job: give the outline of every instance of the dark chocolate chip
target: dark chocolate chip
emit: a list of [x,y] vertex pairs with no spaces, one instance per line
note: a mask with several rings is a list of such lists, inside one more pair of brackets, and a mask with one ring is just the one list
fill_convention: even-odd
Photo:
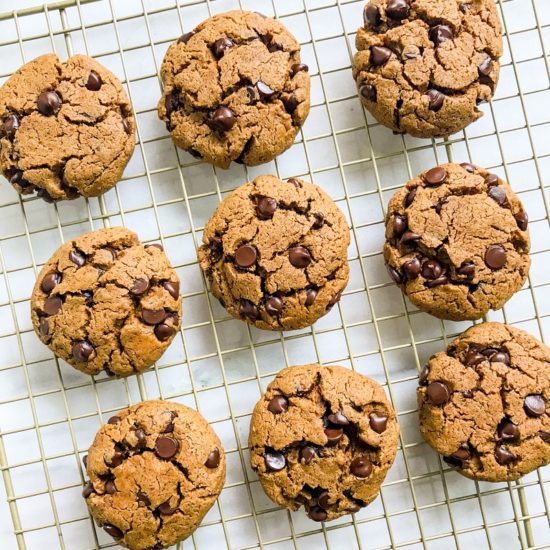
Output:
[[427,171],[424,175],[424,179],[425,183],[431,186],[437,186],[443,184],[446,180],[448,175],[446,170],[442,166],[437,166]]
[[361,86],[360,91],[361,96],[369,101],[374,102],[376,102],[377,98],[377,92],[376,87],[370,84],[365,84]]
[[355,476],[361,478],[365,478],[369,477],[373,470],[373,466],[370,460],[365,456],[356,457],[351,463],[350,468],[351,473]]
[[493,62],[490,56],[486,56],[486,58],[479,64],[478,69],[478,73],[482,76],[488,76],[491,74],[493,67]]
[[448,197],[443,197],[439,199],[435,207],[435,210],[438,215],[440,215],[443,207],[448,201],[449,200]]
[[329,310],[340,301],[342,293],[342,291],[340,291],[332,297],[327,306],[328,311]]
[[411,231],[405,231],[405,232],[401,238],[401,243],[404,244],[408,244],[413,243],[420,240],[422,236],[418,234]]
[[123,532],[118,528],[113,525],[109,524],[104,524],[103,527],[104,531],[111,536],[116,539],[119,539],[123,537]]
[[296,63],[298,64],[293,64],[291,67],[291,77],[294,77],[297,73],[302,72],[308,72],[309,68],[307,64],[301,63]]
[[252,321],[256,321],[260,316],[259,310],[257,306],[250,301],[242,298],[240,305],[240,314],[245,317]]
[[475,264],[472,262],[464,262],[461,266],[457,271],[457,273],[468,278],[468,279],[472,279],[474,277],[475,273]]
[[264,100],[269,100],[273,98],[276,93],[272,88],[262,81],[260,80],[255,84],[261,99]]
[[164,249],[163,246],[159,243],[154,243],[145,245],[145,246],[146,249],[151,248],[155,248],[161,251],[165,250]]
[[265,460],[266,467],[268,471],[280,471],[285,468],[286,464],[286,460],[285,455],[281,453],[276,451],[266,451]]
[[325,221],[325,215],[321,213],[314,213],[313,216],[315,220],[312,226],[313,229],[319,229],[324,225]]
[[383,433],[386,430],[388,418],[387,416],[379,415],[374,413],[370,415],[369,424],[372,430],[379,434]]
[[214,112],[210,118],[206,119],[206,124],[213,130],[222,133],[229,131],[235,125],[236,121],[235,115],[231,109],[225,106],[221,106]]
[[276,199],[269,197],[264,196],[259,199],[256,209],[256,212],[259,218],[263,220],[271,219],[278,207],[278,203]]
[[226,37],[223,37],[217,40],[216,40],[213,46],[214,55],[219,59],[225,54],[225,51],[233,47],[234,43],[232,40]]
[[430,288],[434,288],[449,283],[449,279],[447,275],[443,275],[433,280],[428,280],[425,284],[426,287]]
[[54,91],[50,91],[41,93],[38,97],[37,103],[38,111],[45,116],[49,116],[57,114],[61,108],[62,101],[59,95]]
[[45,300],[43,308],[44,312],[48,315],[56,315],[61,308],[63,304],[62,299],[58,296],[51,296]]
[[422,369],[419,375],[419,385],[422,386],[427,386],[428,384],[428,378],[430,370],[428,366],[426,364]]
[[416,257],[404,263],[402,267],[403,272],[408,279],[411,280],[416,279],[419,275],[421,271],[421,264],[419,259]]
[[88,79],[86,83],[86,88],[91,91],[96,91],[100,90],[101,86],[102,86],[103,82],[100,76],[96,71],[92,70],[91,70],[89,74]]
[[94,350],[93,346],[87,341],[83,340],[75,343],[72,348],[72,355],[75,360],[79,362],[87,362],[89,358],[92,354]]
[[191,31],[184,34],[179,38],[177,42],[180,43],[186,44],[190,39],[191,37],[195,35],[195,31]]
[[495,457],[497,462],[501,465],[507,465],[513,462],[516,458],[515,454],[508,449],[508,448],[501,444],[497,444],[495,451]]
[[538,434],[541,439],[546,443],[550,443],[550,432],[543,431],[539,431]]
[[307,516],[312,520],[318,522],[322,522],[326,520],[328,516],[327,512],[321,507],[319,506],[311,506],[307,512]]
[[495,186],[499,185],[499,179],[497,175],[495,174],[489,174],[484,178],[485,184],[489,187]]
[[4,134],[10,139],[14,138],[16,133],[20,126],[19,118],[15,114],[11,114],[6,117],[3,123],[2,129]]
[[331,414],[327,416],[327,420],[332,424],[339,426],[345,426],[349,425],[349,421],[345,416],[344,414],[339,411],[336,412]]
[[170,295],[176,300],[179,298],[180,288],[180,284],[178,281],[172,282],[174,281],[165,281],[162,285],[165,290],[167,290]]
[[503,267],[506,263],[507,255],[506,251],[502,245],[490,245],[486,250],[484,257],[485,262],[488,267],[492,269],[497,270]]
[[127,118],[123,118],[122,123],[124,129],[127,134],[130,135],[132,130],[131,125],[128,119]]
[[403,282],[402,278],[399,272],[394,268],[388,265],[387,268],[390,276],[395,283],[399,285]]
[[205,463],[205,466],[210,469],[213,469],[218,467],[220,463],[220,453],[218,448],[214,448],[209,454]]
[[272,316],[276,316],[280,314],[283,308],[283,301],[280,297],[272,296],[266,301],[265,308],[268,314]]
[[470,349],[467,353],[465,359],[465,365],[468,366],[473,366],[477,365],[486,360],[486,358],[484,355],[473,349]]
[[414,201],[415,197],[417,193],[417,188],[412,188],[408,193],[405,199],[405,207],[408,208]]
[[155,453],[161,458],[165,459],[169,459],[173,457],[178,452],[179,448],[179,441],[171,437],[163,436],[159,436],[156,441],[155,446]]
[[247,268],[251,266],[256,263],[257,257],[257,251],[255,247],[249,244],[243,244],[236,250],[235,255],[235,260],[238,266],[243,268]]
[[400,215],[396,215],[393,217],[392,230],[392,235],[395,239],[401,237],[407,228],[407,219]]
[[172,515],[176,512],[178,508],[177,507],[172,507],[169,500],[160,504],[158,507],[159,512],[164,515]]
[[159,341],[163,342],[169,339],[175,334],[176,330],[174,327],[164,323],[160,323],[155,326],[154,331],[155,335]]
[[440,24],[433,27],[432,28],[429,33],[430,38],[434,43],[436,47],[442,43],[448,40],[452,40],[454,38],[454,34],[452,28],[447,25]]
[[11,176],[9,179],[11,184],[13,185],[17,185],[20,187],[24,189],[28,187],[29,187],[30,183],[23,179],[23,171],[21,170],[16,170]]
[[46,317],[41,317],[39,323],[39,331],[40,335],[44,336],[48,336],[49,332],[49,325],[48,321]]
[[296,178],[290,178],[287,180],[287,184],[288,183],[296,187],[296,188],[300,188],[301,186],[301,185],[300,181]]
[[135,447],[139,449],[144,449],[146,446],[146,436],[144,430],[141,428],[139,428],[134,431],[135,436],[137,440]]
[[305,306],[307,307],[311,306],[314,302],[317,296],[317,291],[314,289],[309,289],[306,291],[306,295]]
[[276,414],[280,414],[288,410],[288,401],[283,395],[279,395],[272,398],[269,402],[267,408],[271,413]]
[[111,417],[110,417],[107,422],[108,424],[112,424],[115,425],[121,422],[121,418],[119,416],[115,415]]
[[150,506],[151,502],[147,494],[141,491],[138,491],[136,495],[138,502],[143,504],[146,506]]
[[115,481],[111,479],[112,480],[108,480],[105,484],[105,492],[110,495],[114,495],[117,491],[116,484],[115,486]]
[[284,46],[282,44],[275,42],[273,42],[268,45],[268,50],[270,53],[274,53],[278,51],[282,51],[284,50]]
[[165,103],[166,117],[170,117],[172,113],[178,109],[179,105],[179,92],[175,89],[165,96]]
[[498,351],[491,356],[490,361],[492,363],[502,363],[508,366],[510,366],[510,357],[508,353],[504,351]]
[[464,443],[450,456],[453,458],[462,461],[466,460],[470,458],[471,454],[468,443]]
[[542,395],[538,394],[531,394],[527,395],[524,401],[524,409],[527,414],[532,417],[538,417],[544,414],[546,409],[546,404],[544,399]]
[[91,481],[87,481],[83,488],[82,493],[83,498],[87,499],[91,494],[95,492]]
[[443,273],[443,269],[440,263],[435,260],[428,260],[423,263],[422,268],[422,276],[426,279],[431,280],[435,280],[439,278]]
[[441,109],[444,103],[445,98],[445,94],[444,94],[438,90],[430,89],[425,94],[428,98],[428,102],[429,102],[428,106],[431,111],[437,112]]
[[312,259],[310,253],[305,247],[298,245],[289,248],[289,260],[292,266],[299,269],[303,269],[307,267],[311,263]]
[[409,13],[409,5],[407,0],[390,0],[386,7],[386,15],[391,19],[396,21],[400,21],[408,17]]
[[46,293],[50,293],[55,287],[57,285],[62,281],[62,274],[56,271],[54,272],[50,272],[43,278],[40,286],[42,291]]
[[300,449],[300,461],[303,461],[307,466],[317,455],[317,453],[315,448],[310,446],[305,446]]
[[449,387],[443,382],[436,381],[429,384],[427,388],[427,396],[432,403],[436,405],[441,405],[449,401],[451,394]]
[[488,196],[491,198],[501,206],[505,204],[507,200],[506,192],[502,187],[498,186],[492,186],[488,192]]
[[129,292],[134,295],[141,295],[145,293],[150,288],[150,284],[148,280],[143,279],[139,278],[141,279],[136,279],[133,283],[132,287],[130,288]]
[[369,26],[374,27],[380,25],[381,21],[380,11],[377,5],[373,4],[374,3],[370,3],[365,6],[363,14],[364,23],[365,27]]
[[86,258],[85,254],[78,250],[71,250],[69,254],[69,259],[75,264],[79,267],[80,267],[84,266],[86,262]]
[[286,110],[289,114],[293,114],[296,110],[300,103],[296,95],[292,94],[288,99],[284,101],[285,108]]
[[317,498],[317,502],[319,506],[325,510],[327,510],[330,504],[329,503],[330,496],[328,491],[323,491]]
[[152,325],[156,325],[160,323],[166,319],[167,315],[164,309],[156,310],[146,309],[142,309],[141,313],[141,317],[143,321],[147,324]]
[[342,439],[343,435],[343,428],[325,428],[324,432],[328,440],[327,442],[327,446],[332,446],[337,445],[340,440]]
[[503,440],[507,441],[517,439],[519,436],[519,430],[518,426],[509,419],[505,417],[500,423],[497,429],[498,437]]
[[216,236],[209,239],[209,244],[210,252],[214,261],[218,261],[222,257],[223,253],[223,246],[222,239]]
[[372,46],[370,50],[371,54],[370,58],[373,66],[380,66],[386,63],[390,59],[392,52],[389,48],[382,46]]
[[514,216],[518,226],[522,231],[526,231],[528,226],[528,215],[525,211],[521,211]]
[[476,170],[476,168],[473,164],[464,162],[466,163],[461,163],[460,166],[466,171],[472,174],[474,174]]

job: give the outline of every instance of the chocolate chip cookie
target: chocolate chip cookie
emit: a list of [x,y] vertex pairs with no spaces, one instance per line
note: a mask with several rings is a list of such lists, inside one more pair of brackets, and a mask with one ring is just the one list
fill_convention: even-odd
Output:
[[132,550],[145,550],[167,548],[190,536],[214,503],[224,485],[226,466],[224,451],[216,434],[199,413],[183,405],[165,401],[146,401],[128,408],[111,417],[105,425],[100,428],[84,461],[89,480],[84,487],[83,494],[92,517],[118,544]]
[[249,440],[252,468],[258,473],[263,489],[274,502],[295,511],[303,505],[309,518],[315,521],[329,521],[346,514],[356,512],[376,498],[386,474],[395,459],[399,430],[395,413],[382,388],[377,382],[346,368],[335,366],[306,365],[284,368],[269,385],[266,392],[256,406],[251,421]]
[[180,328],[181,300],[179,293],[179,279],[159,244],[143,246],[133,232],[123,228],[111,228],[88,233],[62,245],[43,268],[37,279],[31,299],[32,319],[35,330],[40,339],[57,355],[79,370],[91,375],[99,374],[103,369],[109,374],[125,376],[147,369],[161,356]]
[[203,235],[203,243],[198,252],[200,266],[209,279],[212,292],[232,316],[246,321],[261,329],[276,330],[292,330],[307,327],[328,312],[339,300],[348,280],[347,248],[349,243],[349,230],[345,217],[328,195],[320,187],[295,178],[283,181],[273,176],[260,176],[253,181],[241,186],[224,199],[206,226]]
[[357,53],[354,58],[353,73],[362,102],[373,116],[381,123],[397,132],[424,138],[447,136],[461,130],[483,115],[476,105],[493,97],[500,70],[499,59],[503,52],[501,26],[494,0],[372,0],[364,7],[364,26],[359,29],[356,38]]
[[197,157],[222,168],[228,168],[232,161],[252,166],[268,162],[290,147],[309,113],[310,103],[310,79],[307,65],[301,62],[299,44],[280,21],[255,13],[243,11],[232,11],[209,18],[169,47],[161,68],[164,91],[158,107],[159,116],[166,124],[176,145]]
[[498,323],[484,323],[471,328],[455,340],[448,348],[432,357],[421,373],[418,392],[421,431],[428,444],[445,457],[445,461],[469,478],[488,481],[514,480],[550,462],[550,349],[525,331]]
[[416,306],[439,318],[455,320],[479,319],[491,309],[499,309],[525,282],[530,266],[529,250],[528,217],[519,199],[505,182],[482,168],[465,163],[460,165],[447,164],[430,169],[406,184],[389,202],[386,220],[386,242],[383,253],[391,277]]
[[37,58],[21,67],[0,89],[0,170],[18,192],[24,195],[35,193],[48,202],[75,198],[79,196],[94,197],[106,192],[118,182],[135,147],[135,124],[129,100],[119,80],[107,69],[86,55],[76,55],[62,63],[55,54],[48,54]]

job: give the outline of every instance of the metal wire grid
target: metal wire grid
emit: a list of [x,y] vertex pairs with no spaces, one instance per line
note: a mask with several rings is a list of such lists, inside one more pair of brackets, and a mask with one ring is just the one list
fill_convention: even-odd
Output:
[[[407,179],[435,162],[476,160],[476,150],[489,138],[498,154],[492,167],[514,182],[516,171],[529,172],[537,184],[524,190],[522,198],[536,191],[539,207],[530,228],[541,236],[533,253],[534,280],[519,294],[521,302],[533,305],[517,313],[509,306],[491,318],[520,323],[541,337],[550,327],[550,280],[544,269],[550,259],[550,199],[542,177],[550,152],[536,153],[542,130],[548,130],[548,120],[531,123],[530,97],[542,93],[547,101],[549,84],[530,92],[518,84],[516,91],[497,100],[486,109],[486,126],[436,143],[395,136],[389,146],[376,144],[390,134],[361,110],[352,124],[342,127],[338,118],[356,97],[349,87],[335,93],[340,81],[348,81],[355,32],[364,0],[313,0],[296,2],[268,0],[158,2],[148,7],[145,0],[126,2],[139,11],[118,16],[122,1],[102,0],[108,18],[86,24],[86,0],[65,2],[0,16],[13,24],[18,37],[0,43],[0,53],[16,45],[22,61],[27,61],[26,46],[34,41],[49,40],[48,50],[72,55],[74,41],[93,56],[87,36],[101,30],[114,38],[114,48],[95,55],[98,59],[120,56],[120,72],[136,109],[141,169],[129,168],[122,184],[98,200],[80,201],[76,211],[62,205],[46,206],[34,199],[21,199],[11,192],[1,204],[2,217],[22,219],[22,229],[0,232],[0,267],[3,279],[0,307],[11,319],[0,333],[0,347],[8,358],[0,368],[0,383],[18,378],[20,393],[0,393],[0,464],[18,548],[101,548],[114,545],[93,524],[79,503],[84,474],[80,460],[100,422],[125,405],[155,396],[182,401],[202,411],[218,430],[228,454],[228,479],[219,501],[192,538],[179,546],[186,548],[314,548],[459,548],[472,542],[483,548],[541,548],[550,545],[548,526],[549,507],[545,491],[548,468],[527,476],[521,482],[495,485],[465,481],[452,472],[416,437],[414,396],[416,373],[428,356],[465,328],[464,324],[438,322],[413,309],[380,273],[380,238],[365,248],[365,239],[380,230],[386,199]],[[162,53],[174,38],[198,23],[187,16],[196,7],[205,16],[232,8],[253,9],[304,25],[303,58],[312,68],[314,99],[311,118],[323,112],[324,129],[308,133],[306,125],[293,151],[301,154],[302,168],[290,173],[286,155],[259,171],[237,167],[228,174],[204,166],[174,149],[164,131],[147,137],[153,107],[138,108],[136,87],[156,80]],[[339,306],[312,329],[286,335],[260,333],[234,321],[207,295],[204,279],[198,287],[199,273],[194,255],[206,217],[225,193],[256,174],[270,171],[284,177],[299,175],[327,186],[350,220],[352,281]],[[377,502],[355,516],[324,525],[313,524],[300,515],[280,510],[264,498],[257,480],[247,465],[246,435],[251,405],[279,368],[307,360],[344,364],[381,380],[398,411],[402,432],[398,457]],[[185,316],[180,338],[151,372],[122,381],[83,377],[49,355],[28,354],[35,338],[27,319],[29,290],[41,264],[60,242],[91,229],[117,224],[138,225],[134,218],[151,212],[155,233],[172,257],[183,243],[192,251],[174,262],[183,282]],[[501,11],[532,10],[533,24],[519,30],[507,29],[516,22],[503,19],[509,53],[502,70],[517,84],[525,64],[539,60],[549,80],[550,72],[544,38],[550,27],[541,23],[539,13],[545,6],[544,0],[500,0]],[[506,161],[509,135],[520,130],[529,152],[523,159]],[[517,125],[503,128],[498,104],[512,100],[525,118]],[[344,40],[348,60],[324,69],[323,58],[335,40]],[[131,77],[129,56],[146,48],[152,53],[146,74]],[[541,50],[533,58],[514,53],[526,33],[538,36]],[[154,19],[160,16],[179,22],[175,35],[156,40]],[[127,207],[127,182],[148,191],[148,203]],[[124,25],[140,24],[146,40],[130,46],[124,45]],[[52,449],[47,433],[53,429],[68,434],[68,450]],[[161,144],[171,149],[176,163],[159,163],[150,146]],[[173,208],[188,224],[167,232],[163,219]],[[42,16],[46,32],[25,36],[24,21]],[[30,448],[36,440],[36,457],[13,457],[11,448],[20,441]],[[27,247],[29,260],[10,267],[12,244]],[[20,478],[40,475],[42,489],[19,490]],[[52,399],[61,407],[59,417],[44,418],[42,402]],[[177,183],[181,194],[173,198],[163,196],[164,176]],[[332,162],[319,166],[319,149],[328,142],[335,155]],[[367,150],[348,161],[347,151],[360,135]],[[388,330],[405,330],[405,341],[388,345]],[[320,33],[317,22],[323,13],[333,17],[334,25]],[[24,404],[28,413],[18,426],[9,413]],[[56,214],[39,225],[32,220],[45,207]],[[205,192],[196,182],[196,174],[213,182],[213,189]],[[399,312],[387,311],[384,302],[389,296],[400,303]],[[363,305],[367,316],[346,316],[356,303]],[[368,332],[373,348],[358,348],[357,342]],[[471,508],[480,512],[470,525],[461,521]],[[75,413],[79,399],[90,400],[90,409]],[[62,496],[77,513],[67,517]],[[15,288],[20,280],[27,281],[25,294]],[[193,313],[194,306],[207,312],[203,319]],[[369,208],[368,217],[358,211],[356,204]],[[52,382],[46,385],[37,376],[38,370]],[[27,504],[33,509],[33,522],[26,511]],[[213,402],[224,402],[223,411]]]

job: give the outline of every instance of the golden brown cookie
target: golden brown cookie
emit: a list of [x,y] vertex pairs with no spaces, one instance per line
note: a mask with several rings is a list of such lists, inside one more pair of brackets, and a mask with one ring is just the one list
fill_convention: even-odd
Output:
[[303,505],[309,518],[315,521],[329,521],[349,513],[357,512],[376,498],[386,474],[395,459],[399,430],[395,413],[382,388],[377,382],[349,369],[337,366],[306,365],[284,368],[269,385],[266,392],[256,406],[251,421],[249,440],[251,466],[258,474],[264,491],[275,503],[296,511]]
[[21,67],[0,89],[0,170],[18,192],[25,195],[35,193],[48,202],[79,197],[94,197],[106,192],[118,182],[135,147],[135,124],[129,100],[119,80],[107,69],[93,59],[83,55],[76,55],[62,63],[55,54],[48,54],[37,58]]
[[210,18],[182,37],[168,49],[161,68],[164,91],[158,107],[159,117],[164,120],[176,145],[194,155],[222,168],[228,168],[232,160],[251,166],[268,162],[290,147],[308,115],[310,106],[310,79],[307,65],[301,63],[299,44],[279,20],[266,17],[256,12],[231,11]]
[[242,319],[262,329],[277,330],[292,330],[308,326],[327,313],[339,300],[348,280],[347,248],[349,244],[349,230],[345,217],[328,195],[318,186],[293,178],[285,182],[273,176],[259,176],[254,181],[241,186],[224,199],[206,226],[203,235],[203,243],[198,252],[201,267],[209,279],[212,292],[233,317]]
[[421,432],[429,445],[445,457],[444,459],[460,473],[472,479],[491,481],[514,480],[550,462],[550,349],[525,331],[498,323],[484,323],[471,328],[455,340],[448,348],[432,357],[420,375],[418,394]]
[[116,543],[132,550],[145,550],[167,548],[190,536],[214,503],[224,485],[226,468],[225,455],[219,439],[213,430],[199,413],[183,405],[165,401],[146,401],[119,412],[100,428],[84,460],[89,480],[84,487],[83,494],[90,512],[96,523],[115,539]]
[[124,228],[111,228],[88,233],[62,245],[45,265],[38,277],[31,298],[32,320],[37,335],[54,353],[76,368],[93,376],[104,370],[111,375],[127,376],[147,369],[161,356],[180,328],[181,306],[178,277],[159,244],[143,246],[134,233]]
[[439,318],[455,320],[479,319],[491,309],[499,309],[525,282],[530,268],[528,217],[520,201],[507,183],[482,168],[464,162],[462,165],[446,164],[427,171],[409,182],[393,196],[389,203],[386,218],[386,243],[384,249],[384,257],[392,278],[416,306]]
[[357,53],[354,58],[353,73],[362,102],[377,120],[394,131],[424,138],[447,136],[461,130],[482,116],[477,104],[492,99],[498,79],[500,67],[499,59],[502,54],[502,31],[494,0],[371,0],[364,8],[364,26],[359,29],[356,38]]

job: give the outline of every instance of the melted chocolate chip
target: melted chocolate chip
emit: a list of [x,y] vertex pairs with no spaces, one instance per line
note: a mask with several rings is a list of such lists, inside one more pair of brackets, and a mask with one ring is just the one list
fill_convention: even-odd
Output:
[[363,14],[364,23],[365,27],[375,27],[381,24],[381,20],[380,11],[377,5],[370,3],[365,6]]
[[97,91],[101,89],[103,82],[100,76],[96,71],[92,70],[89,74],[86,84],[86,88],[91,91]]
[[314,289],[310,289],[306,290],[306,295],[305,306],[307,307],[311,306],[314,302],[317,296],[317,291]]
[[324,226],[325,220],[325,215],[321,213],[314,213],[313,216],[315,220],[312,226],[313,229],[319,229]]
[[227,107],[223,106],[215,110],[210,118],[206,119],[206,124],[213,130],[222,133],[229,131],[235,125],[236,121],[235,115],[231,109]]
[[516,455],[505,446],[501,444],[497,444],[495,451],[495,457],[497,462],[501,465],[507,465],[511,463],[516,460]]
[[395,283],[399,285],[403,283],[402,278],[399,272],[394,268],[388,265],[387,268],[390,276]]
[[57,272],[49,272],[42,280],[40,287],[43,292],[49,293],[62,281],[62,277],[61,273]]
[[430,39],[435,45],[437,47],[442,43],[448,40],[452,40],[454,38],[454,34],[452,28],[447,25],[440,24],[433,27],[432,28],[429,33]]
[[391,19],[396,21],[400,21],[408,17],[409,13],[409,5],[407,0],[390,0],[386,7],[386,15]]
[[242,298],[239,310],[241,315],[247,318],[253,322],[257,320],[260,316],[259,310],[257,306],[248,300]]
[[472,174],[473,174],[476,172],[476,168],[473,164],[464,162],[466,163],[461,163],[460,166],[466,171]]
[[50,91],[48,92],[44,92],[39,95],[37,101],[37,107],[39,112],[45,116],[49,116],[57,114],[61,108],[62,104],[62,101],[59,95],[54,91]]
[[448,176],[447,171],[442,167],[438,166],[429,170],[424,174],[423,178],[426,184],[433,186],[437,186],[442,184],[446,181]]
[[166,319],[167,315],[164,309],[158,310],[142,309],[141,313],[141,317],[143,321],[147,324],[152,325],[156,325],[160,323]]
[[58,296],[51,296],[45,300],[43,308],[45,314],[50,315],[54,315],[58,313],[61,308],[63,304],[62,299]]
[[133,283],[132,287],[130,288],[129,292],[134,295],[141,295],[145,293],[150,287],[149,281],[144,279],[136,279]]
[[295,94],[292,94],[289,98],[284,101],[285,108],[286,110],[289,114],[293,114],[296,110],[300,103],[300,102]]
[[522,231],[526,231],[528,227],[528,216],[526,212],[525,211],[521,211],[514,216],[518,226]]
[[303,461],[307,466],[317,455],[317,453],[315,448],[310,446],[305,446],[300,449],[299,457],[300,455],[300,461]]
[[291,68],[291,77],[294,77],[297,73],[302,72],[308,72],[309,70],[309,66],[303,63],[296,63],[298,64],[293,64]]
[[108,534],[114,538],[119,539],[123,537],[123,533],[120,529],[113,525],[109,524],[105,524],[104,526],[103,524],[103,530]]
[[222,239],[216,236],[209,239],[209,245],[210,251],[213,261],[218,261],[222,257],[223,253],[223,248]]
[[280,471],[285,468],[286,464],[286,460],[285,455],[281,453],[276,451],[266,451],[265,457],[265,461],[266,467],[268,471],[274,471],[272,472]]
[[160,458],[165,459],[169,459],[173,457],[178,452],[179,448],[179,441],[171,437],[163,436],[159,436],[156,441],[155,446],[155,452]]
[[239,267],[246,268],[250,267],[255,264],[258,256],[257,249],[253,246],[249,244],[242,244],[235,252],[235,261]]
[[392,235],[395,239],[401,237],[407,228],[407,220],[405,217],[398,215],[393,216],[392,231]]
[[327,446],[333,446],[337,445],[340,440],[342,439],[343,435],[343,428],[325,428],[324,432],[327,438]]
[[156,325],[154,329],[154,333],[158,340],[162,342],[166,341],[174,335],[177,330],[173,327],[164,323],[161,323]]
[[502,187],[498,186],[492,186],[488,192],[488,196],[491,198],[501,206],[503,206],[507,201],[507,196],[505,191]]
[[465,365],[468,366],[473,366],[477,365],[486,360],[485,356],[474,349],[470,349],[467,353],[465,359]]
[[462,461],[466,460],[471,456],[471,452],[470,451],[469,446],[467,443],[463,443],[451,456],[453,458]]
[[374,102],[376,102],[377,98],[377,92],[376,87],[370,84],[365,84],[361,86],[360,91],[361,96],[369,101]]
[[77,265],[79,267],[81,267],[85,265],[86,261],[86,257],[84,253],[78,250],[71,250],[69,254],[69,257],[70,261]]
[[117,490],[114,480],[110,479],[105,484],[105,492],[110,495],[116,494]]
[[292,266],[298,269],[304,269],[310,264],[312,260],[311,256],[309,252],[305,247],[298,245],[289,248],[289,260]]
[[479,64],[478,68],[478,72],[480,76],[488,76],[491,74],[493,67],[493,62],[490,56],[486,56],[486,58]]
[[430,370],[428,366],[426,364],[422,369],[419,375],[419,386],[427,386],[428,384],[428,378]]
[[414,243],[418,241],[422,238],[421,235],[418,234],[408,230],[402,235],[401,239],[401,243],[404,244],[409,244]]
[[261,197],[258,202],[256,209],[257,216],[263,220],[271,219],[278,207],[278,204],[277,200],[271,197]]
[[524,409],[527,414],[532,417],[538,417],[544,414],[546,409],[546,403],[542,395],[538,394],[531,394],[524,398]]
[[13,114],[9,114],[6,118],[3,123],[2,128],[3,133],[10,139],[12,139],[15,137],[16,133],[20,126],[20,122],[18,117]]
[[419,259],[416,257],[404,263],[402,267],[403,272],[407,278],[407,279],[412,280],[416,279],[419,275],[421,271],[421,264]]
[[311,506],[307,512],[307,516],[312,520],[317,522],[321,522],[326,520],[328,516],[327,512],[321,507],[319,506]]
[[256,83],[256,87],[260,96],[261,100],[270,100],[274,97],[276,93],[272,88],[262,81],[261,80]]
[[457,271],[457,273],[469,279],[473,279],[475,275],[475,264],[472,262],[464,262],[461,266]]
[[213,48],[214,55],[219,59],[225,54],[225,51],[233,47],[234,43],[232,40],[226,37],[224,37],[219,39],[214,43]]
[[405,207],[407,208],[413,203],[417,193],[417,188],[412,188],[408,193],[405,199]]
[[502,245],[490,245],[486,250],[484,257],[484,261],[489,268],[496,270],[500,269],[506,264],[507,256],[506,251]]
[[370,59],[373,66],[380,66],[386,63],[390,59],[392,52],[389,48],[382,46],[372,46],[370,50],[371,54]]
[[432,403],[436,405],[441,405],[449,401],[451,394],[449,387],[443,382],[436,381],[429,384],[426,391],[427,392],[427,396]]
[[280,395],[272,398],[269,402],[267,408],[271,413],[276,414],[280,414],[288,410],[288,400],[284,396]]
[[435,280],[439,278],[443,273],[443,269],[440,263],[435,260],[426,260],[422,266],[422,276],[426,279],[431,280]]
[[388,417],[383,415],[378,415],[374,413],[370,415],[369,424],[372,430],[379,434],[383,433],[386,430],[387,426]]
[[49,325],[48,321],[46,317],[41,317],[39,323],[39,331],[40,335],[44,336],[44,337],[49,335]]
[[85,485],[82,491],[82,495],[86,500],[89,496],[95,492],[93,485],[89,480]]
[[218,467],[220,463],[220,453],[218,448],[214,448],[209,454],[205,463],[205,466],[208,468],[213,469]]
[[109,424],[115,425],[120,423],[121,422],[121,418],[119,416],[115,415],[111,417],[110,417],[107,422]]
[[373,470],[373,466],[369,459],[365,456],[356,457],[351,463],[350,468],[351,473],[355,476],[361,478],[365,478],[369,477]]
[[165,281],[162,285],[165,290],[167,290],[174,300],[177,300],[179,297],[180,288],[180,284],[178,281],[172,282],[174,281]]
[[344,414],[339,411],[337,411],[337,412],[329,414],[327,417],[328,422],[337,426],[346,426],[350,424],[349,420],[346,418]]
[[501,350],[493,354],[490,358],[490,362],[493,363],[502,363],[506,365],[506,366],[510,366],[510,357],[508,353],[504,351]]
[[516,440],[519,436],[519,429],[517,425],[513,423],[510,419],[504,418],[500,423],[497,429],[498,437],[505,441]]
[[441,109],[444,103],[445,97],[443,93],[439,91],[434,89],[430,89],[425,94],[428,98],[428,102],[429,102],[428,106],[431,111],[437,112]]
[[87,362],[89,358],[92,354],[94,350],[93,346],[88,342],[88,341],[84,340],[73,344],[72,353],[74,359],[79,362]]
[[283,300],[279,297],[275,296],[271,296],[266,302],[265,307],[266,310],[269,315],[276,316],[280,314],[283,308]]
[[178,39],[177,43],[181,43],[186,44],[191,38],[193,36],[196,34],[194,31],[191,31],[184,34]]

